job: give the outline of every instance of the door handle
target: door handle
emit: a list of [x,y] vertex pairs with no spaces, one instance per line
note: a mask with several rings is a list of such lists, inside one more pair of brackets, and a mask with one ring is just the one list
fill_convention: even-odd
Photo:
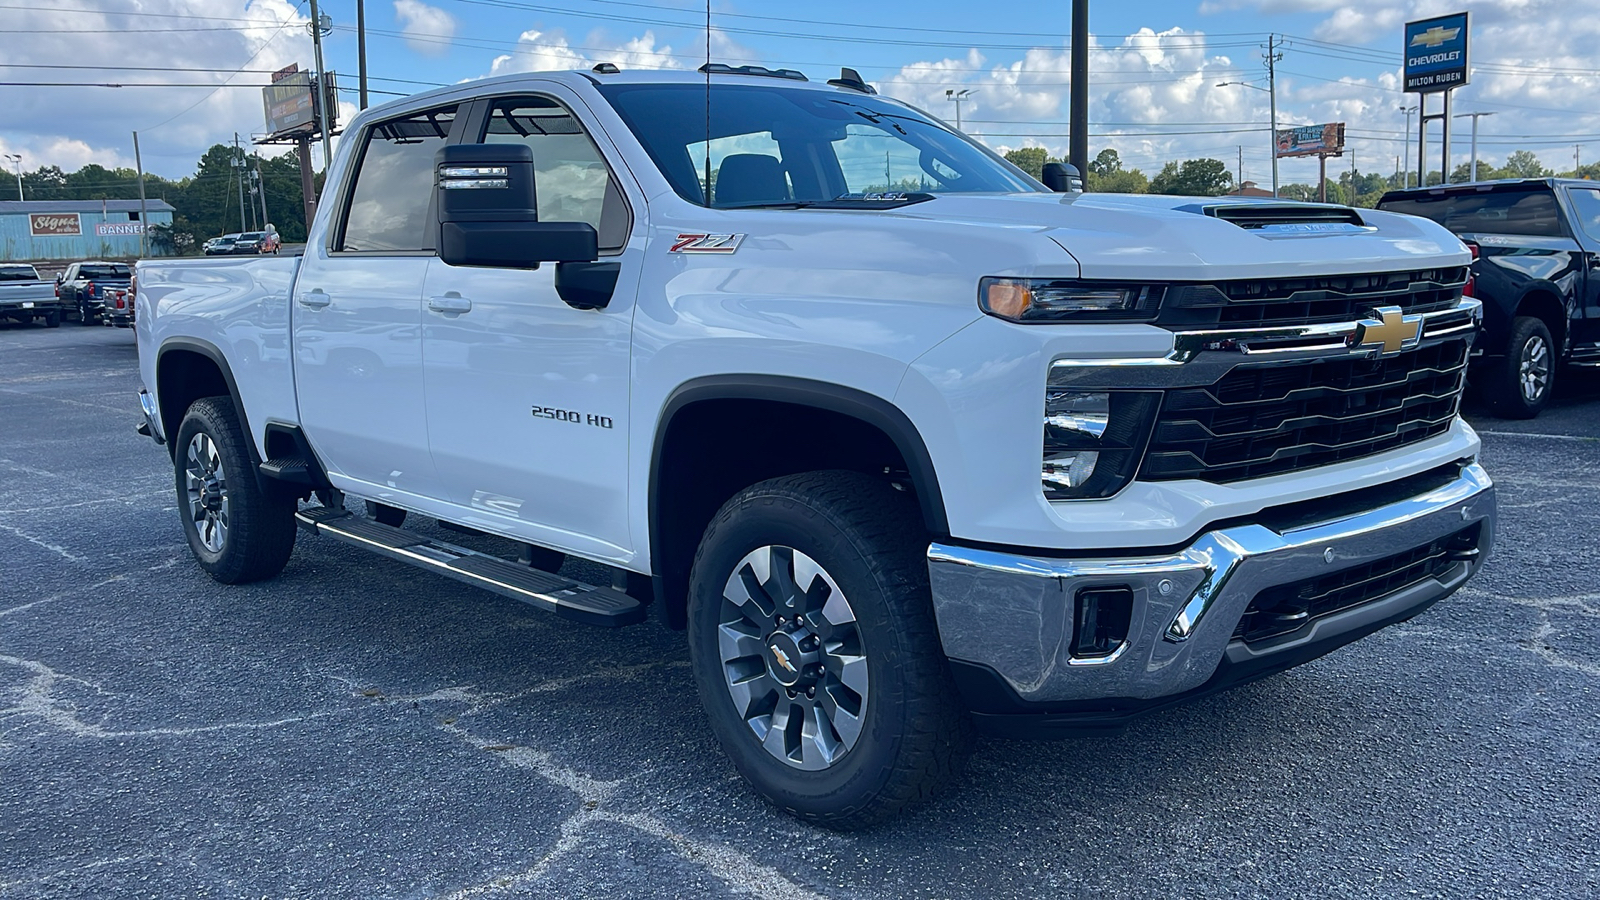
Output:
[[299,303],[303,306],[310,308],[324,308],[331,304],[331,298],[322,289],[318,288],[303,293],[297,298]]
[[439,313],[456,314],[469,312],[472,308],[471,300],[461,296],[458,292],[450,291],[443,296],[430,298],[428,302],[428,308]]

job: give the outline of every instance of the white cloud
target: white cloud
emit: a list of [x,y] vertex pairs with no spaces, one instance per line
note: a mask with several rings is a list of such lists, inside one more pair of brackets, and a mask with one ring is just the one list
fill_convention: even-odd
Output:
[[449,50],[449,41],[455,36],[457,29],[457,20],[444,10],[416,0],[394,0],[395,16],[400,23],[408,45],[417,52],[429,56],[445,56]]
[[[236,75],[232,83],[251,86],[211,88],[239,68],[270,70],[311,59],[311,42],[292,1],[276,0],[141,0],[134,15],[126,4],[103,0],[82,0],[75,10],[44,7],[9,11],[0,38],[0,60],[19,65],[77,62],[87,65],[161,65],[166,71],[115,72],[11,68],[18,81],[123,82],[122,88],[17,86],[0,87],[0,109],[4,110],[3,152],[23,154],[26,170],[55,165],[69,172],[90,161],[111,167],[133,165],[131,130],[139,130],[146,171],[173,177],[191,174],[197,158],[214,143],[231,139],[235,129],[246,139],[264,126],[261,90],[268,76],[252,73]],[[232,31],[216,19],[249,27]],[[130,44],[139,48],[130,58]]]

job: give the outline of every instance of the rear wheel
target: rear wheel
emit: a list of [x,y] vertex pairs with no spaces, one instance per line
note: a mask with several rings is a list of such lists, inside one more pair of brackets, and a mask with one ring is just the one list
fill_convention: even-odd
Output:
[[889,818],[906,805],[931,796],[960,770],[970,747],[970,725],[960,707],[938,639],[929,598],[924,541],[915,505],[884,482],[851,472],[816,472],[770,480],[746,489],[723,506],[707,530],[692,570],[688,622],[692,669],[713,730],[737,769],[770,801],[797,816],[834,828],[861,828]]
[[50,328],[56,328],[60,326],[61,322],[62,314],[59,310],[48,312],[43,318],[45,327]]
[[273,577],[283,569],[293,548],[296,532],[294,517],[297,502],[292,494],[265,491],[256,477],[242,429],[230,398],[214,397],[197,400],[187,411],[175,438],[175,471],[179,513],[190,548],[201,567],[220,583],[237,584]]
[[80,325],[86,326],[95,324],[94,319],[89,307],[87,299],[82,297],[78,300],[79,320]]
[[1514,318],[1504,358],[1486,371],[1481,392],[1495,416],[1511,419],[1530,419],[1536,417],[1547,404],[1553,388],[1556,364],[1555,345],[1548,328],[1542,320],[1534,317],[1522,316]]

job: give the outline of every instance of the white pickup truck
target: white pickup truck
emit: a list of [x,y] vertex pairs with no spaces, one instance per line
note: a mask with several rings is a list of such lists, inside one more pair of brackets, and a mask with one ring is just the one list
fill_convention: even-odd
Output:
[[37,318],[43,320],[47,327],[59,327],[62,317],[62,309],[55,290],[50,282],[41,280],[35,268],[29,264],[0,263],[0,318],[25,323]]
[[[652,604],[686,639],[707,720],[738,771],[779,807],[831,827],[862,827],[930,793],[959,771],[973,731],[1017,735],[1078,734],[1297,665],[1421,611],[1455,591],[1481,566],[1492,540],[1496,498],[1457,407],[1479,303],[1463,295],[1470,255],[1457,238],[1427,219],[1333,206],[1053,191],[925,113],[877,95],[849,71],[822,85],[791,71],[715,66],[699,73],[622,72],[607,64],[588,72],[519,75],[452,86],[365,111],[348,128],[302,257],[140,262],[141,427],[173,456],[181,523],[199,565],[222,583],[272,577],[286,564],[299,527],[598,626],[638,623]],[[407,513],[507,538],[527,548],[515,562],[404,529]],[[611,584],[587,585],[556,573],[566,555],[611,567]]]

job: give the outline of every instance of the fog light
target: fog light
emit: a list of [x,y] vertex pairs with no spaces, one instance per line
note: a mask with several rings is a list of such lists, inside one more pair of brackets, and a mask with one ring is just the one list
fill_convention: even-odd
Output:
[[1154,392],[1108,391],[1071,391],[1052,388],[1047,392],[1041,477],[1044,493],[1051,500],[1104,498],[1113,495],[1132,479],[1145,445],[1160,396]]

